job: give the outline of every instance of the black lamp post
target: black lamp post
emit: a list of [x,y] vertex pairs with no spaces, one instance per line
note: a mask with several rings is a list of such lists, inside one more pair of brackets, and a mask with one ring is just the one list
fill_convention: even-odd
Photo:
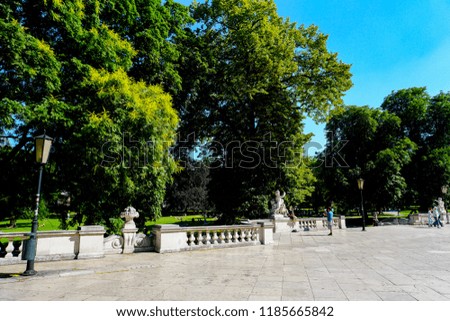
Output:
[[36,198],[36,206],[34,216],[32,222],[32,227],[30,235],[30,239],[27,241],[26,252],[27,265],[26,270],[22,275],[29,276],[36,275],[36,271],[34,269],[34,263],[36,254],[37,238],[38,218],[40,198],[41,183],[42,179],[43,170],[44,166],[47,162],[53,139],[45,134],[45,130],[43,135],[37,136],[35,138],[35,142],[36,162],[40,165],[38,186]]
[[362,222],[362,231],[365,231],[365,216],[363,204],[363,193],[364,183],[364,179],[361,178],[357,179],[358,187],[359,191],[360,189],[361,199],[361,204]]

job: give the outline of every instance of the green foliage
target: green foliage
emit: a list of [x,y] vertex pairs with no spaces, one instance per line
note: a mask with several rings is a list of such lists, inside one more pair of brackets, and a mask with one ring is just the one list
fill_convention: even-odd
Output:
[[[301,202],[312,190],[313,175],[302,158],[302,146],[311,138],[303,133],[303,114],[308,114],[318,120],[327,119],[332,112],[342,107],[342,94],[351,86],[349,66],[337,60],[337,55],[326,50],[326,36],[320,33],[316,27],[299,27],[278,15],[274,1],[236,0],[232,1],[214,0],[193,4],[190,11],[196,22],[180,41],[181,47],[180,72],[183,90],[175,97],[175,105],[179,110],[181,118],[179,148],[205,147],[204,155],[211,163],[210,195],[217,209],[226,214],[227,220],[232,222],[237,215],[265,216],[269,205],[267,200],[277,188],[287,192],[292,203]],[[188,135],[195,133],[195,140],[188,141]]]
[[[179,130],[181,138],[177,146],[180,157],[188,155],[195,147],[204,147],[203,159],[211,168],[210,174],[197,173],[183,182],[183,173],[178,176],[173,200],[181,197],[193,201],[177,204],[186,208],[206,207],[209,196],[230,222],[242,212],[254,217],[267,215],[268,201],[275,189],[284,190],[291,204],[301,203],[313,190],[314,177],[301,148],[311,137],[303,133],[303,119],[306,114],[321,122],[342,109],[342,96],[351,86],[350,66],[339,61],[337,55],[326,49],[327,37],[314,26],[299,26],[278,15],[274,1],[240,0],[215,0],[195,3],[189,8],[170,0],[66,0],[6,0],[0,7],[0,135],[9,136],[10,144],[2,143],[0,150],[0,215],[15,220],[32,204],[37,170],[33,160],[33,136],[44,132],[55,138],[50,162],[46,165],[42,189],[47,198],[48,211],[58,213],[64,226],[67,211],[76,212],[72,223],[104,223],[115,229],[115,219],[126,206],[133,205],[141,214],[138,223],[160,216],[167,186],[179,168],[169,151],[175,140],[175,131]],[[57,196],[64,192],[71,198],[69,206],[57,207]],[[195,133],[195,139],[184,141],[190,133]],[[218,142],[222,144],[220,148],[211,148]]]
[[425,88],[410,88],[397,91],[388,96],[382,104],[382,108],[390,111],[400,117],[403,130],[405,135],[417,144],[418,148],[411,163],[403,169],[403,174],[407,187],[407,196],[403,203],[408,204],[419,204],[422,211],[426,211],[428,207],[433,205],[434,200],[441,195],[441,186],[447,185],[450,178],[449,158],[448,158],[450,139],[450,93],[440,93],[432,98],[428,95]]
[[122,231],[121,231],[124,225],[124,222],[122,218],[114,217],[113,218],[109,218],[108,223],[110,223],[105,225],[107,225],[106,234],[111,235],[121,235],[122,233]]
[[[13,143],[0,149],[0,160],[2,171],[0,197],[0,212],[3,217],[17,218],[32,202],[35,186],[31,178],[36,176],[33,160],[33,137],[46,129],[47,134],[55,138],[53,152],[45,171],[42,189],[46,195],[58,194],[62,191],[67,191],[71,199],[70,205],[61,216],[69,210],[77,213],[76,221],[88,224],[108,221],[131,203],[141,212],[141,221],[160,215],[166,187],[177,167],[168,150],[174,139],[179,117],[172,107],[172,98],[158,85],[150,85],[151,77],[138,82],[130,76],[144,53],[124,32],[129,26],[115,24],[109,15],[112,11],[119,15],[126,9],[136,22],[145,14],[154,15],[153,9],[137,13],[145,1],[129,1],[125,2],[96,0],[83,1],[79,0],[43,0],[38,1],[8,1],[0,5],[0,113],[0,134],[11,136]],[[167,38],[174,29],[182,29],[182,15],[171,9],[170,4],[183,11],[169,0],[166,5],[153,1],[153,7],[166,14],[151,22],[142,18],[141,32],[145,32],[153,23],[159,27],[148,31],[158,37],[159,47],[153,43],[155,52],[165,52],[162,47],[174,47],[170,54],[177,56],[176,48]],[[157,79],[176,78],[172,68],[162,68],[163,64],[159,58],[160,68],[146,69],[151,74],[158,74]],[[158,34],[158,28],[165,29],[166,33]],[[48,204],[50,209],[58,210],[54,204]]]
[[[441,195],[441,186],[446,185],[450,178],[450,125],[450,93],[441,93],[433,97],[428,96],[425,88],[410,88],[393,92],[386,97],[381,107],[384,111],[375,110],[364,107],[348,107],[344,113],[333,117],[327,125],[329,132],[326,154],[322,156],[331,160],[345,160],[344,167],[325,168],[318,170],[318,175],[325,184],[325,188],[328,192],[327,197],[341,203],[348,209],[358,206],[358,199],[356,187],[356,179],[361,176],[366,180],[364,191],[365,199],[368,207],[379,210],[385,207],[398,207],[419,204],[422,211],[433,205],[434,200]],[[339,157],[333,154],[333,142],[344,142],[343,148],[339,150]]]
[[181,54],[176,40],[184,38],[185,33],[184,26],[191,21],[188,12],[188,8],[171,0],[164,1],[158,0],[113,0],[111,1],[102,1],[101,19],[123,38],[128,40],[136,51],[131,68],[128,73],[136,79],[145,81],[152,84],[161,84],[169,93],[175,93],[181,89],[181,78],[178,72],[177,62]]
[[[402,174],[402,169],[409,163],[416,149],[416,145],[408,138],[404,136],[399,118],[389,112],[365,107],[349,106],[342,114],[332,117],[326,127],[328,134],[327,146],[322,156],[324,162],[318,171],[320,176],[324,181],[327,188],[329,201],[333,201],[340,207],[347,211],[359,206],[360,199],[356,180],[361,177],[366,181],[364,187],[364,199],[367,207],[376,210],[398,204],[402,199],[406,186],[405,180]],[[343,143],[342,148],[336,149],[335,142]]]

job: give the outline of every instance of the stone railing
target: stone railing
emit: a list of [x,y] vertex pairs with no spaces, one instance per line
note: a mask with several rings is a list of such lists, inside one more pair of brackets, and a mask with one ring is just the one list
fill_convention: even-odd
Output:
[[12,264],[18,262],[22,259],[22,254],[24,246],[24,240],[26,240],[30,237],[25,233],[0,233],[0,265],[5,264]]
[[[328,223],[326,217],[320,217],[314,218],[295,218],[295,221],[288,218],[282,218],[273,220],[274,222],[274,233],[287,232],[295,230],[298,231],[308,231],[316,229],[328,229]],[[338,217],[333,217],[333,228],[337,228],[342,229],[346,228],[345,220],[345,216]]]
[[155,250],[160,253],[184,251],[202,249],[244,246],[273,243],[273,225],[269,222],[261,222],[256,224],[246,225],[215,226],[193,227],[181,227],[178,225],[156,225],[153,229],[155,236]]
[[[428,225],[428,214],[426,213],[417,213],[413,214],[410,214],[409,217],[408,224],[415,225]],[[447,223],[448,225],[448,219],[447,215],[442,215],[440,218],[440,219],[442,223]],[[434,218],[432,218],[432,222],[434,222]]]
[[[36,261],[46,261],[67,259],[98,258],[104,256],[103,245],[103,241],[105,230],[102,226],[84,226],[77,230],[49,231],[37,233]],[[2,245],[0,253],[0,265],[18,263],[22,258],[23,251],[26,247],[26,242],[29,237],[27,233],[0,233],[0,240],[7,240],[6,246]]]

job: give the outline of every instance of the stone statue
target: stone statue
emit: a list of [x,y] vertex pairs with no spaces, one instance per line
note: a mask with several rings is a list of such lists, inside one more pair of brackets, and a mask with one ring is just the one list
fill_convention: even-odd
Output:
[[284,198],[286,194],[283,191],[283,196],[278,189],[275,193],[275,199],[271,200],[271,204],[272,208],[271,209],[271,213],[272,217],[277,218],[282,217],[286,217],[288,213],[288,211],[284,202]]
[[448,214],[445,208],[445,204],[441,197],[439,197],[436,202],[437,202],[437,209],[439,213],[441,219],[442,219],[443,221],[445,216],[448,224]]

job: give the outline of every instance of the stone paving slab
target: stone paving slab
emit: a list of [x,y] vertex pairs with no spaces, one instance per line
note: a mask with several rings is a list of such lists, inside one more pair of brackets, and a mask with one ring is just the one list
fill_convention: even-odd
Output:
[[444,301],[450,300],[450,225],[440,229],[414,226],[388,226],[368,228],[364,232],[359,229],[335,230],[333,236],[327,236],[325,231],[317,231],[277,234],[273,245],[194,251],[168,254],[146,253],[107,256],[101,259],[44,262],[37,262],[35,266],[38,274],[33,277],[19,276],[25,269],[25,263],[0,267],[0,300],[93,301],[246,301]]

